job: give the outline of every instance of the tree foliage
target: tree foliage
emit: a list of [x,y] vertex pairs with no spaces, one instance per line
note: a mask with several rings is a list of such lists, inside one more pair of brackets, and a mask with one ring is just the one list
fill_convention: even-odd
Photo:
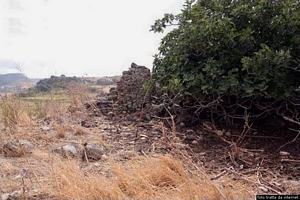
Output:
[[153,82],[160,83],[160,89],[171,93],[198,96],[205,96],[210,99],[222,96],[232,96],[237,99],[252,98],[284,100],[300,97],[300,6],[298,0],[211,0],[186,1],[186,2],[180,14],[166,14],[162,19],[156,20],[151,30],[155,32],[162,32],[169,26],[175,27],[162,39],[159,49],[159,53],[155,55],[153,67]]
[[240,97],[260,96],[268,98],[285,98],[297,95],[300,81],[299,71],[300,53],[300,6],[297,0],[274,1],[266,0],[221,0],[207,1],[203,0],[195,2],[187,2],[179,15],[165,14],[164,18],[156,21],[151,30],[161,32],[168,26],[173,25],[177,27],[164,37],[159,48],[159,54],[155,55],[153,72],[155,80],[159,82],[164,89],[189,94],[197,94],[201,92],[209,94],[223,94],[236,95]]

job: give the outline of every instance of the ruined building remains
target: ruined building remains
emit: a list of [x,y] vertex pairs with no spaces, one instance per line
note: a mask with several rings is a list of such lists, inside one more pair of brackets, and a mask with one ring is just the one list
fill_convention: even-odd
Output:
[[120,80],[117,84],[117,88],[111,88],[108,95],[99,97],[95,104],[99,110],[104,116],[110,113],[119,114],[126,114],[141,111],[143,107],[148,107],[151,103],[150,95],[146,93],[146,92],[142,90],[143,84],[147,82],[150,78],[151,74],[149,69],[144,66],[140,66],[132,62],[131,67],[128,71],[124,71]]

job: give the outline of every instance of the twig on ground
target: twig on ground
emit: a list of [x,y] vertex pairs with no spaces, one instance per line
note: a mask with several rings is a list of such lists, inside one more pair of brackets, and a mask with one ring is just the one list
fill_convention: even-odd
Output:
[[298,133],[295,138],[291,141],[290,141],[279,147],[276,151],[277,152],[287,145],[292,143],[295,142],[300,134],[300,130],[295,130],[291,129],[289,130],[298,131]]
[[228,170],[234,174],[238,175],[239,179],[241,179],[257,185],[262,186],[269,190],[274,192],[279,195],[281,195],[281,192],[275,189],[264,184],[253,180],[245,177],[244,178],[243,174],[237,172],[233,169],[228,168]]
[[300,160],[286,159],[281,159],[281,162],[293,162],[300,163]]
[[225,170],[223,171],[214,177],[213,177],[209,180],[216,180],[223,176],[224,175],[229,173],[227,172],[229,171]]

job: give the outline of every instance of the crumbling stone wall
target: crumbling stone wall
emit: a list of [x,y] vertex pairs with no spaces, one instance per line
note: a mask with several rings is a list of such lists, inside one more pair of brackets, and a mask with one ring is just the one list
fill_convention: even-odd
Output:
[[117,84],[118,100],[118,104],[124,107],[127,111],[131,112],[135,112],[142,109],[143,106],[150,101],[149,95],[145,97],[145,93],[141,91],[142,88],[144,83],[150,79],[150,70],[147,68],[143,66],[139,66],[134,63],[132,63],[131,67],[128,71],[124,71],[122,76],[120,80]]
[[117,83],[117,88],[112,88],[107,96],[102,96],[97,99],[96,104],[102,114],[107,115],[110,113],[119,114],[125,114],[137,112],[142,110],[142,108],[151,105],[151,100],[150,95],[145,93],[142,89],[144,83],[149,80],[151,75],[149,69],[144,66],[140,66],[132,62],[131,67],[128,71],[124,71],[120,79]]

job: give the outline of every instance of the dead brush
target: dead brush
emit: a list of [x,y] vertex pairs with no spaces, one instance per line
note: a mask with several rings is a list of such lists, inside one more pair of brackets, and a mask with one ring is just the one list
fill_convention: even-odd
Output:
[[81,111],[84,106],[84,105],[89,98],[89,86],[82,83],[78,83],[72,82],[67,87],[67,93],[71,100],[72,110],[79,111]]
[[77,126],[75,127],[75,131],[74,135],[83,135],[88,133],[80,126]]
[[29,149],[21,145],[20,143],[16,144],[10,144],[13,143],[9,140],[5,141],[2,145],[1,149],[4,155],[8,157],[21,157],[28,154],[29,153]]
[[56,137],[59,138],[65,138],[66,136],[66,127],[62,125],[57,125],[53,128],[56,130]]
[[33,102],[32,108],[30,114],[32,117],[33,118],[41,119],[45,118],[49,116],[50,109],[49,102],[47,101],[37,101]]
[[1,97],[1,116],[3,120],[4,127],[6,128],[13,129],[18,125],[20,118],[21,113],[20,106],[20,101],[15,98],[11,96],[6,96],[8,95]]
[[52,100],[48,102],[48,109],[49,109],[48,113],[48,117],[52,118],[56,123],[61,124],[65,122],[65,119],[63,117],[67,110],[68,103],[67,105],[65,102],[56,100]]
[[53,162],[53,174],[50,181],[52,186],[50,191],[45,191],[60,199],[147,199],[235,199],[241,199],[250,198],[250,195],[241,188],[235,188],[229,189],[225,186],[214,184],[204,176],[194,177],[190,177],[183,167],[181,162],[168,155],[161,155],[153,157],[137,157],[132,160],[125,163],[117,163],[111,161],[113,172],[111,176],[104,176],[96,172],[90,171],[82,171],[73,160],[64,161],[56,158]]
[[1,97],[1,117],[5,128],[7,128],[11,133],[15,131],[17,127],[18,126],[25,123],[29,121],[29,118],[27,114],[24,109],[26,106],[20,99],[14,96],[10,96],[6,95]]

